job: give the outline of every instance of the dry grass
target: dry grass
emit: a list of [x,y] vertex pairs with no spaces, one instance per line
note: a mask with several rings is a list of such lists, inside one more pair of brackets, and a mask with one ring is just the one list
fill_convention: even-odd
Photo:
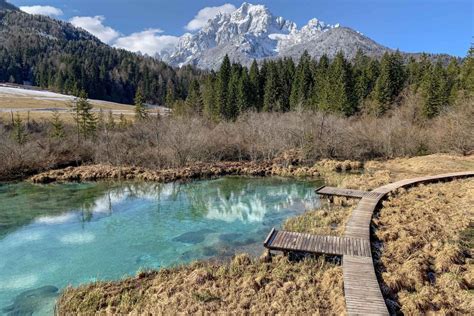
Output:
[[[472,292],[474,281],[473,237],[472,233],[474,222],[474,180],[464,180],[453,182],[419,186],[408,191],[402,190],[396,195],[385,201],[376,222],[376,236],[383,244],[379,260],[382,279],[385,286],[384,290],[386,297],[390,299],[390,305],[400,309],[405,314],[419,314],[433,312],[444,314],[468,314],[474,310],[474,296]],[[400,167],[412,165],[403,163]]]
[[288,231],[309,233],[319,235],[343,236],[345,225],[350,215],[353,208],[352,206],[332,205],[328,205],[320,209],[308,211],[301,215],[290,218],[283,224],[283,229]]
[[92,284],[75,289],[67,289],[60,298],[58,314],[91,314],[104,312],[114,314],[173,314],[179,312],[189,314],[215,313],[228,314],[313,314],[340,315],[345,313],[345,305],[343,296],[342,275],[341,267],[330,264],[321,259],[308,259],[298,262],[290,262],[283,256],[274,257],[271,262],[263,262],[252,260],[246,255],[238,255],[229,264],[215,264],[207,262],[196,263],[191,265],[172,269],[166,269],[153,273],[142,273],[135,277],[123,281]]

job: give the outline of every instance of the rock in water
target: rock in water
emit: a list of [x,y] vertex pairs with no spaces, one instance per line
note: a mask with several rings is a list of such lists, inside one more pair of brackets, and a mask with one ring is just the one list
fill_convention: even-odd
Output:
[[9,316],[18,315],[32,315],[42,309],[48,302],[57,297],[59,289],[54,286],[44,286],[39,288],[26,291],[21,293],[14,298],[13,304],[2,309],[2,312]]
[[172,239],[174,241],[191,244],[196,244],[202,242],[208,234],[214,232],[213,230],[207,229],[202,229],[198,231],[184,233]]

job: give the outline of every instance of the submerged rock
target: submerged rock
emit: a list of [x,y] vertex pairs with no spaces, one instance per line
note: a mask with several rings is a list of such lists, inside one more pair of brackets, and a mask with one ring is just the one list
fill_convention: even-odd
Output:
[[59,289],[54,286],[44,286],[39,288],[26,291],[21,293],[17,296],[15,298],[12,305],[5,307],[1,311],[7,315],[32,315],[45,308],[46,305],[51,302],[57,297]]
[[197,231],[184,233],[172,239],[174,241],[191,244],[196,244],[202,242],[209,233],[213,233],[215,231],[208,229],[202,229]]

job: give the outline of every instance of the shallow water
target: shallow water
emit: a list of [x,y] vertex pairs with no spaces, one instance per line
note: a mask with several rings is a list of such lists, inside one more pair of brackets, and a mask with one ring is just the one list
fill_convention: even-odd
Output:
[[319,183],[276,178],[257,178],[228,177],[214,180],[198,181],[184,184],[116,183],[81,183],[38,185],[24,183],[0,185],[0,313],[13,315],[30,314],[51,314],[58,291],[69,284],[76,285],[92,281],[117,279],[135,274],[141,269],[166,267],[199,259],[228,256],[240,251],[260,253],[262,240],[273,226],[277,227],[287,218],[319,205],[319,201],[312,191]]

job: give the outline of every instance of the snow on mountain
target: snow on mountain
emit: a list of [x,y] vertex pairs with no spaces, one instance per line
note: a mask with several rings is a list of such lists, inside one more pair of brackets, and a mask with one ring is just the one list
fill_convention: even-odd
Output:
[[388,49],[374,42],[361,34],[347,28],[342,28],[337,25],[329,25],[317,19],[312,19],[304,26],[299,29],[294,22],[275,16],[263,5],[255,5],[244,2],[241,7],[230,14],[220,14],[208,21],[207,25],[194,34],[188,33],[181,37],[178,44],[174,49],[163,52],[158,56],[164,61],[176,66],[190,64],[207,69],[214,69],[219,67],[224,56],[228,54],[231,60],[249,65],[254,59],[275,58],[287,56],[297,59],[306,48],[314,57],[321,56],[323,51],[332,57],[340,50],[351,58],[359,48],[375,55],[381,54]]

